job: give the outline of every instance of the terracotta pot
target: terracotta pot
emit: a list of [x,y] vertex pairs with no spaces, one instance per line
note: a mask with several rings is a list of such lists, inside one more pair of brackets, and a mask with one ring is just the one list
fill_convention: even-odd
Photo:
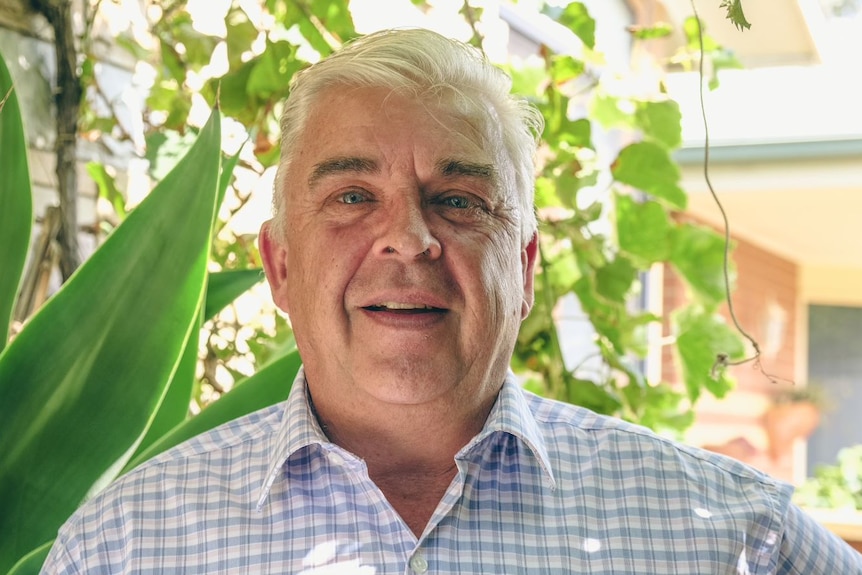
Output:
[[821,414],[820,409],[812,403],[805,401],[800,402],[774,404],[764,415],[764,425],[769,441],[769,451],[773,460],[777,460],[782,454],[787,453],[791,450],[793,443],[796,439],[809,437],[819,423]]

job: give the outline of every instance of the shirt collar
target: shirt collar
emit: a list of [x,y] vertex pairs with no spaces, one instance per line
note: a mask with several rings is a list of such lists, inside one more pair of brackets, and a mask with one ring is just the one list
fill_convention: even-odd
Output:
[[287,399],[279,430],[274,440],[271,452],[271,458],[265,481],[260,491],[257,507],[258,511],[263,507],[272,486],[279,476],[284,465],[290,456],[305,447],[312,445],[320,445],[330,443],[320,426],[311,408],[307,394],[307,382],[304,372],[304,368],[300,367],[297,373]]
[[545,477],[547,487],[553,490],[556,486],[556,481],[552,471],[552,466],[543,435],[529,405],[525,392],[514,374],[509,371],[493,408],[481,432],[456,455],[456,459],[464,457],[491,436],[497,433],[504,433],[512,435],[520,440],[529,448],[536,459]]
[[[549,488],[555,489],[556,484],[543,436],[531,411],[525,393],[511,371],[507,375],[497,399],[481,432],[456,454],[456,459],[464,458],[492,435],[501,432],[513,435],[525,443],[539,463]],[[281,474],[283,466],[293,454],[307,446],[330,444],[311,409],[307,393],[307,382],[302,366],[296,376],[286,402],[281,424],[273,443],[272,454],[265,481],[260,491],[257,505],[258,511],[263,507],[272,486]]]

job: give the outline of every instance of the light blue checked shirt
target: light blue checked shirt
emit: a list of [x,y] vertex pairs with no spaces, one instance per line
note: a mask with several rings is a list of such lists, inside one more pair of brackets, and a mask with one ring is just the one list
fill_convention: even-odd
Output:
[[510,574],[523,573],[741,575],[862,574],[862,557],[790,504],[791,488],[737,462],[662,439],[639,427],[524,392],[510,374],[482,432],[456,455],[458,472],[418,541],[367,475],[363,461],[328,441],[309,408],[302,370],[285,404],[268,408],[214,430],[161,455],[123,477],[77,512],[62,529],[42,573],[231,574]]

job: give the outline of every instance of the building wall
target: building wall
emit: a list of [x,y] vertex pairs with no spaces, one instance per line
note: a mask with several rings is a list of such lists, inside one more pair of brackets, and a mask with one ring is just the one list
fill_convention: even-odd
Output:
[[[55,144],[56,140],[56,115],[53,97],[56,69],[52,30],[47,21],[32,10],[26,0],[0,0],[0,51],[10,71],[18,97],[28,146],[28,160],[32,186],[34,219],[28,268],[43,269],[39,262],[50,262],[50,254],[36,253],[42,231],[42,222],[48,207],[58,205]],[[101,239],[99,224],[106,216],[99,211],[97,186],[87,172],[86,163],[98,161],[114,173],[120,189],[126,191],[131,165],[136,156],[133,144],[104,134],[98,138],[79,138],[77,144],[77,180],[78,194],[77,207],[79,254],[83,260],[95,250]],[[98,18],[93,35],[100,40],[94,43],[97,60],[96,71],[104,98],[89,97],[95,108],[105,109],[107,99],[125,126],[136,125],[131,122],[142,106],[144,96],[132,83],[134,61],[114,43],[110,41]],[[59,267],[50,266],[49,294],[59,287],[61,280]],[[75,0],[73,5],[80,15],[80,0]],[[138,107],[130,107],[127,102],[138,102]],[[148,186],[148,179],[141,185]]]
[[[781,479],[792,481],[798,477],[797,447],[792,443],[771,446],[766,427],[766,415],[776,395],[793,387],[797,369],[799,319],[798,306],[799,270],[794,263],[766,251],[747,241],[736,239],[732,257],[736,267],[736,287],[733,297],[734,310],[741,325],[759,344],[762,352],[760,363],[765,371],[777,379],[775,383],[752,363],[731,367],[730,372],[737,386],[721,400],[704,393],[696,406],[696,422],[686,435],[687,442],[735,457]],[[684,304],[689,296],[681,279],[670,269],[665,268],[663,285],[664,333],[672,333],[672,327],[667,323],[670,312]],[[664,348],[662,356],[662,378],[668,382],[682,384],[676,359],[669,348]],[[728,308],[725,303],[720,310],[730,324]],[[749,345],[749,357],[753,354]]]

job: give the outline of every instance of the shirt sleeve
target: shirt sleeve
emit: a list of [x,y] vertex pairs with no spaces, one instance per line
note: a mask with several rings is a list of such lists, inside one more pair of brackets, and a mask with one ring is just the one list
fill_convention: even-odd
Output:
[[795,505],[789,505],[779,554],[777,575],[829,575],[833,574],[862,575],[862,556],[841,539],[834,535]]
[[40,575],[78,575],[80,571],[75,561],[71,558],[65,545],[59,539],[56,540],[40,570]]

